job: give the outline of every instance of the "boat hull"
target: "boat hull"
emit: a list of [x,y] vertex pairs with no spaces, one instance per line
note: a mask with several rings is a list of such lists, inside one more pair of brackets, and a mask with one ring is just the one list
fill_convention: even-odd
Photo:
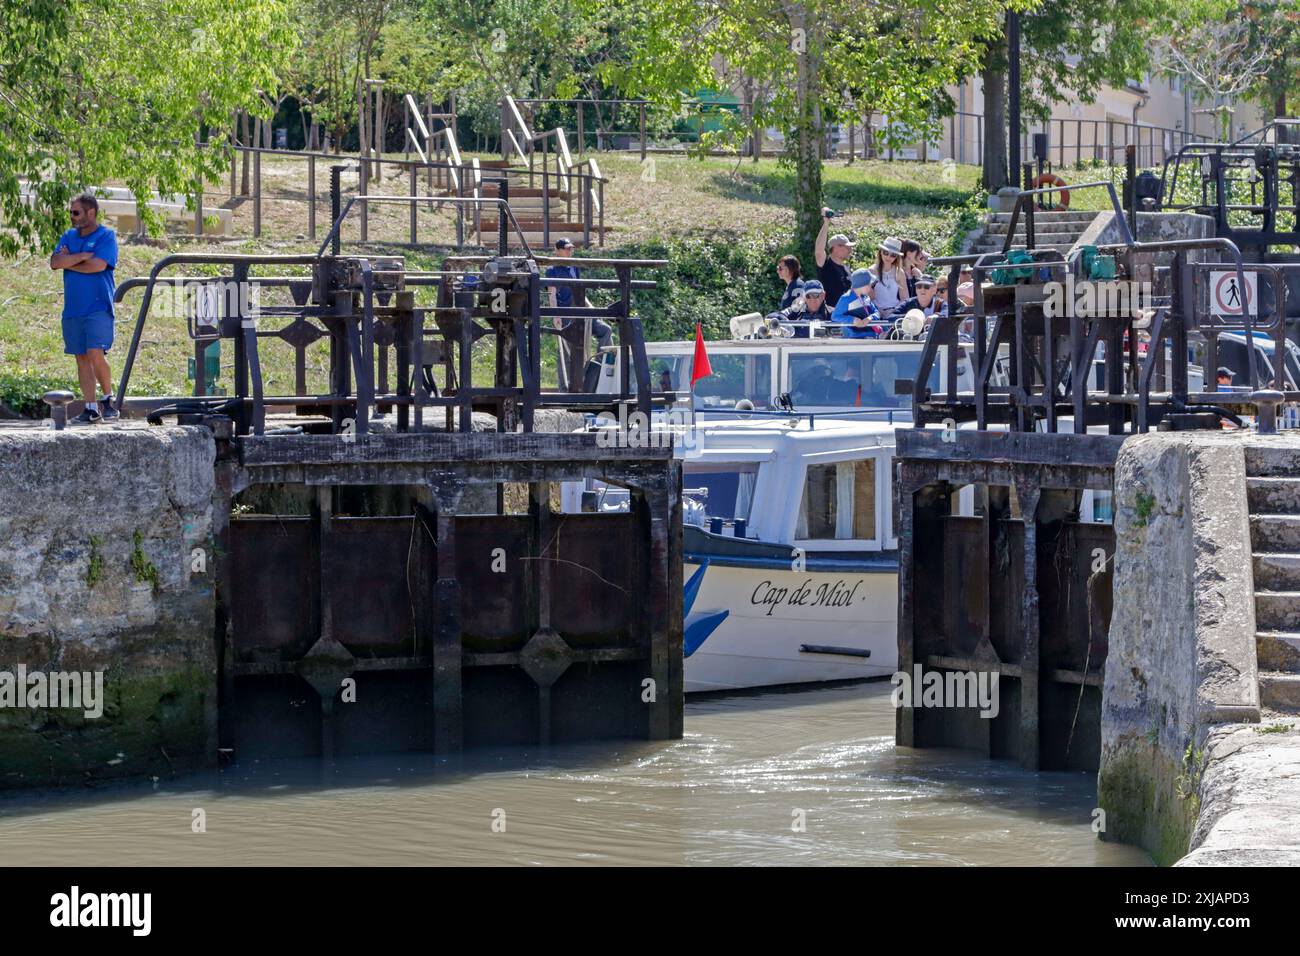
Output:
[[[893,675],[897,668],[897,568],[866,570],[809,570],[797,572],[782,568],[729,566],[712,559],[694,606],[697,610],[729,610],[729,615],[685,663],[685,689],[687,693]],[[689,578],[699,564],[687,560],[684,575]]]

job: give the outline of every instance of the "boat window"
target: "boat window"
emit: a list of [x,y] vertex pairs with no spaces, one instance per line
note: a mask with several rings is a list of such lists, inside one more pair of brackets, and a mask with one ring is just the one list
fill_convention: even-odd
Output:
[[721,464],[711,463],[688,463],[683,474],[683,497],[699,505],[706,519],[719,518],[726,522],[749,519],[752,506],[759,465],[755,463]]
[[876,520],[876,463],[874,459],[808,466],[795,538],[800,539],[847,539],[872,540],[877,537]]
[[[772,354],[710,354],[712,374],[699,380],[694,389],[697,405],[724,407],[734,407],[737,401],[748,398],[759,409],[767,408],[772,398]],[[661,388],[663,371],[668,371],[673,391],[685,392],[690,390],[694,354],[654,357],[650,363],[653,375],[654,388]]]
[[[914,379],[922,355],[920,349],[902,350],[874,349],[869,352],[846,352],[832,347],[824,351],[799,350],[799,354],[791,354],[789,360],[789,389],[796,406],[818,405],[905,408],[910,406],[910,396],[894,394],[896,379]],[[936,392],[939,388],[939,364],[937,360],[930,375],[930,388]]]

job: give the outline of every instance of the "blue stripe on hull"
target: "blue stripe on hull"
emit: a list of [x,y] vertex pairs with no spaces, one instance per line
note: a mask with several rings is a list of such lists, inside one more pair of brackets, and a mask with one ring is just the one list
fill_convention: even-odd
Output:
[[[804,570],[810,572],[865,573],[898,574],[899,564],[896,556],[851,557],[806,555],[804,559]],[[686,552],[684,558],[686,563],[699,564],[705,559],[713,566],[783,570],[791,571],[791,560],[776,557]]]

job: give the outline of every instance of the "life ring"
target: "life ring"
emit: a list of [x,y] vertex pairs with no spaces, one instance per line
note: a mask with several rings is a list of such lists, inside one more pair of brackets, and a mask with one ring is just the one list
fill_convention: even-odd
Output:
[[1040,200],[1037,204],[1038,209],[1046,211],[1052,209],[1067,209],[1070,204],[1070,191],[1064,188],[1067,184],[1060,176],[1053,173],[1042,173],[1034,180],[1032,188],[1037,189],[1047,186],[1062,187],[1061,199],[1060,204],[1053,206],[1048,206]]

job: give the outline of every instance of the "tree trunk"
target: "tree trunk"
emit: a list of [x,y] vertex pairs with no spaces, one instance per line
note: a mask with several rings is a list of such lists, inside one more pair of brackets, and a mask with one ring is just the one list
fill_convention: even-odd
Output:
[[804,50],[797,53],[796,175],[795,206],[797,247],[812,259],[811,253],[821,226],[822,190],[822,163],[821,154],[823,139],[819,107],[819,61],[820,45],[814,21],[809,21],[803,6],[796,6],[791,15],[791,25],[796,30],[804,30]]
[[991,192],[1008,185],[1007,160],[1007,81],[1005,64],[1001,49],[991,43],[986,49],[982,73],[984,101],[983,161],[982,184]]
[[[1285,88],[1277,93],[1274,104],[1274,113],[1276,119],[1286,118],[1287,114],[1287,97]],[[1277,127],[1277,138],[1279,142],[1289,143],[1291,140],[1290,131],[1290,127],[1284,126]],[[1283,67],[1285,68],[1287,60],[1283,59]]]

